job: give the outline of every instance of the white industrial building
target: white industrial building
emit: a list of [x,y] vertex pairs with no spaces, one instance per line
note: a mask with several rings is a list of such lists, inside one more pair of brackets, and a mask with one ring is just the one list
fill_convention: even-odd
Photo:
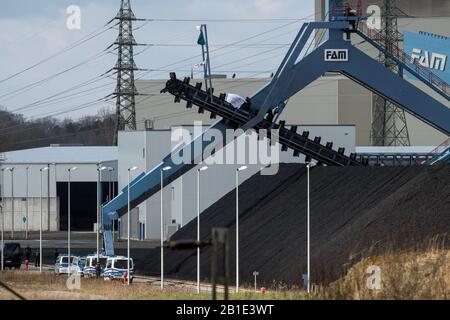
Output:
[[[116,189],[117,175],[117,147],[50,146],[48,147],[8,152],[4,153],[0,165],[1,173],[0,180],[5,232],[13,230],[19,232],[28,231],[37,231],[40,227],[41,197],[42,192],[43,230],[50,231],[67,230],[68,169],[76,167],[77,169],[71,172],[71,230],[79,230],[92,231],[96,220],[97,169],[99,164],[111,170],[102,170],[100,175],[103,201]],[[41,168],[49,168],[42,171],[42,190],[41,187]]]
[[[137,166],[138,170],[134,171],[133,178],[143,172],[148,172],[160,163],[163,158],[169,154],[172,148],[171,133],[173,128],[167,129],[127,132],[120,132],[118,144],[119,149],[118,162],[119,173],[118,180],[120,190],[127,187],[128,179],[128,168]],[[203,163],[194,168],[170,184],[164,187],[163,196],[164,225],[165,239],[176,230],[196,217],[197,213],[197,169],[204,166],[210,159],[205,159]],[[239,179],[241,183],[261,170],[263,163],[248,163],[225,164],[209,164],[207,170],[201,172],[200,179],[200,213],[235,188],[235,173],[237,168],[245,164],[248,168],[240,173]],[[161,193],[158,192],[131,211],[131,237],[135,239],[160,239],[160,227]],[[323,142],[333,141],[335,148],[344,147],[347,154],[355,152],[355,129],[354,125],[337,126],[333,125],[302,125],[298,127],[298,132],[309,131],[311,137],[320,136]],[[280,153],[279,161],[285,163],[304,162],[304,156],[293,157],[292,150]],[[122,236],[126,236],[126,226],[127,218],[126,214],[122,217],[120,231]],[[193,126],[183,126],[183,127],[193,132]],[[238,140],[245,138],[241,136]]]

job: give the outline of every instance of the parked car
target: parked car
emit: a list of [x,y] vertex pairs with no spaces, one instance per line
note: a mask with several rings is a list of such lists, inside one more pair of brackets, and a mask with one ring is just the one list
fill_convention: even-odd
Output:
[[72,265],[75,257],[71,255],[70,260],[68,254],[62,254],[57,257],[55,265],[55,272],[57,275],[62,274],[67,274],[69,271],[69,263]]
[[[89,254],[86,258],[85,266],[83,270],[83,273],[85,277],[96,277],[97,273],[96,266],[97,268],[97,254],[95,253],[93,254]],[[108,257],[100,253],[99,258],[99,262],[101,269],[101,271],[100,276],[101,276],[106,265],[106,264]]]
[[5,243],[4,246],[3,250],[4,258],[4,268],[13,269],[11,268],[19,269],[22,263],[23,253],[23,249],[22,249],[20,244],[18,243]]
[[[128,258],[124,256],[115,256],[107,258],[106,266],[103,272],[103,276],[105,280],[124,280],[124,274],[127,274],[128,268]],[[130,283],[132,283],[134,277],[133,273],[134,267],[133,259],[130,257],[130,274],[126,276],[128,276],[130,280]]]

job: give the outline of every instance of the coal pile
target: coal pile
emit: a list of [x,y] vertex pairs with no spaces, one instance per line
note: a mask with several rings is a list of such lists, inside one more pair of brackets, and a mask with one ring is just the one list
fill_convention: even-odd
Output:
[[[426,247],[428,239],[439,235],[445,238],[450,226],[450,165],[441,165],[434,167],[319,167],[311,170],[311,257],[312,276],[315,282],[328,282],[342,275],[352,265],[363,257],[391,250]],[[255,175],[240,186],[240,283],[252,283],[255,269],[259,272],[258,282],[267,286],[279,284],[299,285],[303,283],[302,274],[306,273],[306,169],[303,165],[283,164],[276,176]],[[201,214],[202,240],[210,239],[212,227],[228,227],[230,231],[230,275],[233,282],[235,275],[235,195],[232,191]],[[167,277],[196,280],[196,251],[173,251],[166,249],[165,254],[165,269]],[[151,250],[140,259],[140,274],[159,275],[160,262],[159,249]],[[196,239],[196,220],[193,220],[174,235],[171,240]],[[211,248],[206,248],[202,250],[201,266],[202,278],[209,280]]]

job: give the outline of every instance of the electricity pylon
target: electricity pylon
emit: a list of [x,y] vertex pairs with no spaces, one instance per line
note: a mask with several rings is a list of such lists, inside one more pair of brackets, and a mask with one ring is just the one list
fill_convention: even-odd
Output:
[[121,4],[119,12],[113,20],[118,20],[118,26],[119,34],[116,40],[113,44],[117,46],[118,57],[116,65],[113,69],[117,74],[117,84],[113,95],[116,99],[116,124],[114,140],[114,144],[117,145],[118,131],[125,130],[136,130],[137,127],[136,122],[135,97],[139,94],[136,88],[134,72],[139,70],[134,61],[134,47],[138,45],[133,36],[133,21],[139,20],[135,16],[131,8],[130,0],[121,0]]
[[[377,146],[410,146],[410,141],[406,119],[405,111],[395,104],[392,103],[381,96],[375,96],[374,103],[372,112],[373,116],[371,135],[372,145]],[[391,48],[394,46],[399,47],[399,43],[403,41],[403,36],[398,30],[398,15],[403,14],[395,5],[395,0],[384,0],[382,11],[382,27],[381,34],[385,36],[385,48]],[[398,74],[400,71],[397,65],[394,61],[384,54],[380,54],[379,59],[387,68]]]

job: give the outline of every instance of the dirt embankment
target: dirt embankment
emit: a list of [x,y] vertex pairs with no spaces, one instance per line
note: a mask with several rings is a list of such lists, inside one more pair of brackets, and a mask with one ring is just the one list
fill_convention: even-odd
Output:
[[[436,167],[408,167],[402,168],[384,167],[352,168],[324,167],[314,168],[311,172],[311,264],[313,281],[331,281],[344,274],[347,269],[364,257],[383,252],[413,247],[418,250],[429,245],[428,240],[439,235],[443,241],[448,240],[448,232],[450,225],[450,166],[441,165]],[[306,170],[302,165],[281,165],[278,175],[272,176],[255,175],[240,187],[240,276],[242,282],[253,283],[252,271],[259,271],[259,282],[268,285],[279,283],[302,285],[302,274],[306,272]],[[201,214],[202,239],[209,239],[212,227],[228,227],[231,235],[230,250],[230,277],[235,280],[235,192],[231,192]],[[168,276],[187,279],[196,279],[196,251],[173,251],[165,250],[165,269]],[[159,274],[160,261],[158,249],[151,251],[140,260],[140,269],[145,266],[144,274]],[[172,240],[196,238],[196,219],[174,235]],[[207,248],[202,251],[201,266],[202,278],[209,279],[211,250]]]

